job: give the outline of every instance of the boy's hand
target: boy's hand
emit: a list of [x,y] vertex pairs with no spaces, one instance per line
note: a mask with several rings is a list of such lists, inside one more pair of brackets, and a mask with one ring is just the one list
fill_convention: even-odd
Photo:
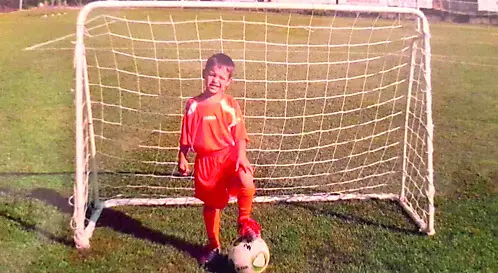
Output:
[[246,156],[239,156],[237,159],[235,166],[235,170],[236,172],[240,169],[246,172],[246,173],[248,172],[252,174],[254,173],[254,170]]
[[187,160],[183,157],[182,156],[179,160],[178,165],[178,169],[181,175],[186,176],[188,175],[190,171],[189,169],[189,165]]
[[189,150],[189,148],[185,146],[180,146],[180,149],[178,155],[178,169],[180,174],[184,176],[187,176],[189,173],[189,163],[187,159],[187,154]]

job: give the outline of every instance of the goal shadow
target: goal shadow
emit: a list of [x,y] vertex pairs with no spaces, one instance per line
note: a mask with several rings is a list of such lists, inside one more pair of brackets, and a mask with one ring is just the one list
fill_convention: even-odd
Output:
[[[202,249],[201,245],[191,243],[175,236],[169,235],[157,230],[148,227],[142,224],[142,222],[131,217],[122,212],[108,208],[109,209],[104,209],[97,223],[97,227],[107,227],[117,232],[134,236],[134,237],[152,242],[157,244],[170,245],[198,260],[201,254]],[[55,207],[61,212],[65,214],[72,214],[73,208],[68,202],[68,198],[62,195],[58,192],[52,189],[42,188],[38,188],[31,191],[30,197],[46,203]]]
[[169,235],[162,232],[143,225],[141,221],[137,220],[123,212],[112,209],[104,209],[97,223],[97,227],[107,227],[112,229],[117,232],[134,236],[136,238],[149,241],[155,243],[165,245],[171,245],[180,251],[184,252],[197,259],[199,258],[202,252],[202,246],[197,244],[190,243],[175,236]]
[[[386,200],[371,200],[367,202],[362,202],[354,201],[339,201],[332,203],[315,204],[305,203],[292,203],[292,206],[309,210],[313,212],[313,215],[321,215],[330,218],[334,218],[339,220],[344,223],[350,223],[354,225],[364,225],[383,229],[391,232],[402,233],[408,235],[424,235],[410,217],[399,205],[396,201]],[[341,209],[334,206],[335,205],[341,206]],[[368,215],[375,215],[375,217],[368,217]]]
[[[107,227],[117,232],[133,236],[138,239],[146,240],[156,244],[171,245],[180,251],[188,254],[198,262],[202,254],[203,246],[198,244],[191,243],[175,236],[169,235],[162,232],[143,225],[141,221],[137,220],[123,212],[108,208],[104,209],[97,223],[97,227]],[[38,200],[55,207],[61,212],[65,214],[72,214],[73,210],[72,206],[68,202],[68,198],[62,195],[58,192],[52,189],[42,188],[36,188],[30,192],[29,197]],[[9,217],[0,213],[0,216],[6,217],[10,220],[15,221],[22,225],[24,229],[36,231],[55,241],[70,246],[75,244],[68,238],[60,238],[45,232],[27,223],[22,222],[20,219]],[[231,273],[233,270],[226,256],[222,256],[209,266],[206,270],[213,273]]]
[[[47,239],[52,242],[58,243],[72,248],[74,244],[70,238],[64,234],[58,234],[48,230],[27,219],[26,220],[26,216],[22,216],[22,213],[14,213],[5,209],[0,209],[0,217],[8,221],[17,223],[21,229],[27,232],[31,232]],[[14,203],[20,200],[30,202],[32,198],[36,199],[36,191],[33,195],[33,192],[28,195],[18,193],[8,188],[0,188],[0,196],[3,195],[10,196],[15,198]],[[30,213],[28,211],[28,216]],[[63,212],[63,210],[59,209]]]

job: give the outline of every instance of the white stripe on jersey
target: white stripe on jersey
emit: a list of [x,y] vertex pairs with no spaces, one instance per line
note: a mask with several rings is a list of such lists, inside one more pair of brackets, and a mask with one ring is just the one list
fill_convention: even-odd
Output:
[[197,107],[197,102],[195,101],[193,101],[191,105],[189,107],[187,111],[188,116],[189,115],[192,115],[195,111]]
[[229,126],[229,129],[236,125],[237,123],[236,113],[234,108],[228,105],[228,104],[224,99],[220,101],[221,106],[222,110],[230,114],[232,118],[231,123]]

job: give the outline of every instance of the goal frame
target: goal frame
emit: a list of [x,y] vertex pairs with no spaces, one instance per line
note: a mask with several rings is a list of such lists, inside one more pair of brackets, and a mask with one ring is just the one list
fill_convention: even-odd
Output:
[[[247,2],[206,2],[174,1],[170,2],[154,1],[101,1],[88,4],[82,8],[77,18],[76,39],[74,56],[75,76],[75,108],[76,128],[75,143],[76,147],[74,193],[72,200],[74,211],[71,225],[74,230],[74,240],[77,248],[86,248],[90,247],[89,240],[92,235],[99,217],[103,209],[123,205],[168,205],[201,204],[201,201],[193,197],[179,198],[144,199],[139,198],[125,199],[111,199],[94,203],[90,218],[87,214],[88,197],[87,184],[91,176],[96,176],[95,172],[88,171],[85,166],[95,164],[96,148],[91,109],[90,92],[84,42],[85,30],[85,23],[91,10],[102,8],[200,8],[264,10],[300,10],[379,13],[388,12],[402,14],[413,15],[417,17],[419,32],[423,35],[425,68],[423,77],[427,80],[425,90],[427,95],[425,104],[426,134],[426,158],[427,170],[425,190],[428,198],[427,216],[424,220],[417,214],[405,200],[406,159],[406,144],[403,149],[403,168],[401,192],[397,194],[343,194],[325,195],[317,194],[309,195],[299,194],[295,195],[255,197],[254,202],[297,202],[330,201],[358,199],[387,199],[397,201],[418,226],[421,232],[430,235],[435,234],[434,223],[434,207],[433,146],[432,142],[433,136],[431,71],[430,34],[428,21],[421,10],[409,8],[369,6],[332,5],[320,4],[298,4]],[[408,96],[410,95],[414,71],[411,65],[409,80]],[[406,129],[404,135],[406,141],[407,136]]]

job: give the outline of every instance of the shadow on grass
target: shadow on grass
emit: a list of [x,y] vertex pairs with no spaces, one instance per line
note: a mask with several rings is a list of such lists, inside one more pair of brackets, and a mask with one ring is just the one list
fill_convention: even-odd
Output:
[[[65,236],[58,236],[46,230],[39,227],[34,223],[31,223],[27,221],[20,216],[15,216],[10,212],[6,210],[0,210],[0,217],[1,217],[9,221],[17,223],[23,230],[36,233],[52,241],[68,246],[74,246],[73,242]],[[0,190],[0,196],[2,195],[25,199],[27,197],[24,195],[20,195],[10,189],[1,187]]]
[[[203,246],[197,244],[193,244],[177,237],[165,234],[160,231],[145,226],[139,221],[119,211],[111,209],[104,209],[97,223],[97,227],[108,227],[118,232],[134,236],[139,239],[147,240],[154,243],[166,245],[170,245],[198,260],[202,254]],[[31,197],[56,207],[62,212],[66,214],[72,214],[73,210],[72,206],[68,204],[68,199],[52,189],[38,188],[31,192]],[[207,269],[214,273],[224,273],[231,272],[228,261],[223,257]],[[73,245],[72,241],[70,244]]]
[[[371,200],[355,206],[353,204],[354,201],[346,201],[336,202],[335,204],[343,206],[350,207],[347,214],[333,209],[335,208],[329,202],[327,206],[322,207],[307,203],[292,203],[293,206],[311,210],[315,216],[319,214],[328,217],[336,218],[348,223],[352,223],[356,225],[364,225],[381,228],[393,232],[415,235],[423,235],[410,217],[395,201],[389,201]],[[390,217],[392,215],[400,221],[405,221],[405,227],[386,223],[382,219],[386,217]],[[383,216],[375,217],[376,220],[369,219],[360,215],[360,210],[369,210],[372,215],[379,214],[379,216],[381,211]]]
[[68,246],[72,247],[74,245],[73,241],[64,236],[65,237],[58,236],[47,231],[35,225],[24,220],[19,217],[15,217],[9,214],[8,212],[4,211],[0,211],[0,217],[4,218],[10,221],[15,222],[20,225],[23,230],[36,233],[54,242],[55,242]]

